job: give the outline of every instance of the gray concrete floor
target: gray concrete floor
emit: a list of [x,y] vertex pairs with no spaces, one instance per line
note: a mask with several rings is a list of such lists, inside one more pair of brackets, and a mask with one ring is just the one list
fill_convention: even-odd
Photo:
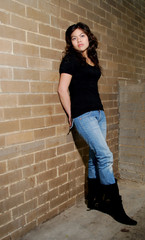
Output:
[[30,232],[24,236],[21,240],[123,240],[145,240],[145,185],[140,184],[128,181],[119,180],[118,184],[120,189],[120,193],[122,196],[124,208],[127,214],[132,217],[139,222],[136,226],[129,226],[121,224],[117,222],[108,215],[94,210],[88,211],[83,199],[74,206],[57,216],[41,225]]

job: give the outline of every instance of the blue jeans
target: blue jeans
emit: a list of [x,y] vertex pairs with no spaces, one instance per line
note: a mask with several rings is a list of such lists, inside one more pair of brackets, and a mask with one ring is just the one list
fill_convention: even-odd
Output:
[[88,177],[91,178],[100,178],[100,182],[105,185],[108,185],[116,183],[115,182],[112,165],[113,165],[113,155],[108,146],[106,142],[106,119],[104,111],[100,110],[102,111],[91,111],[81,115],[80,116],[73,119],[73,122],[78,132],[88,144],[90,148],[89,152],[88,173]]

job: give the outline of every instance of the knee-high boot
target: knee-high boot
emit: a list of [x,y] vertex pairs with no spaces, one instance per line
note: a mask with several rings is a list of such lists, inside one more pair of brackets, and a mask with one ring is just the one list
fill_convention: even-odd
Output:
[[122,203],[122,200],[120,195],[119,194],[119,190],[117,182],[117,179],[115,183],[116,184],[106,185],[102,185],[104,194],[103,199],[103,200],[99,206],[99,210],[103,211],[103,212],[107,213],[112,216],[115,220],[121,223],[128,225],[136,225],[137,223],[136,221],[127,216],[127,215],[124,210]]
[[94,179],[88,178],[88,208],[91,209],[98,209],[99,203],[101,202],[102,198],[102,193],[100,181],[99,179]]

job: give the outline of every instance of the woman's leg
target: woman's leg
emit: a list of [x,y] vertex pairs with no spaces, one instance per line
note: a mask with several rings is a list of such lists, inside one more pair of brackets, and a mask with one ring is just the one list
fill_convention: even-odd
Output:
[[[97,179],[99,178],[98,165],[96,157],[94,152],[90,147],[89,150],[89,154],[88,169],[88,178],[91,179]],[[106,139],[107,127],[105,114],[102,115],[102,111],[100,111],[101,116],[98,122],[99,126],[103,136],[104,136],[105,141]]]
[[[99,121],[105,117],[103,116],[105,116],[103,111],[93,111],[84,114],[74,119],[74,123],[79,133],[84,139],[87,142],[91,149],[95,154],[95,156],[98,162],[98,169],[100,180],[102,184],[107,185],[115,183],[115,182],[112,165],[113,165],[113,156],[106,142],[99,125]],[[102,125],[103,127],[103,123],[102,121]],[[105,118],[104,121],[106,121]]]
[[99,205],[99,209],[100,209],[105,212],[110,214],[112,216],[119,222],[129,225],[136,225],[137,223],[136,221],[127,216],[123,208],[121,197],[119,194],[119,191],[117,183],[114,178],[113,169],[112,167],[113,163],[113,156],[111,152],[108,147],[100,128],[99,123],[99,122],[101,118],[101,114],[105,114],[99,111],[91,111],[93,112],[86,113],[74,119],[74,123],[79,133],[85,140],[93,151],[98,162],[98,169],[99,173],[100,181],[102,185],[103,191],[105,195],[103,201]]

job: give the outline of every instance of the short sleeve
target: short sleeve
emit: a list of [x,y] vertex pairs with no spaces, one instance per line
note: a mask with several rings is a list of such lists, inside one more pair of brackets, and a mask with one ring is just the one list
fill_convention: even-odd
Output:
[[69,56],[65,56],[62,60],[62,61],[60,65],[59,71],[60,75],[62,73],[67,73],[71,75],[73,75],[73,71],[74,67],[73,58],[72,58]]

